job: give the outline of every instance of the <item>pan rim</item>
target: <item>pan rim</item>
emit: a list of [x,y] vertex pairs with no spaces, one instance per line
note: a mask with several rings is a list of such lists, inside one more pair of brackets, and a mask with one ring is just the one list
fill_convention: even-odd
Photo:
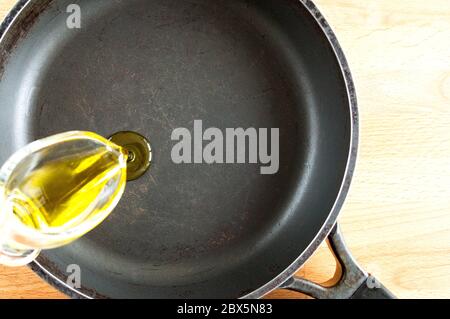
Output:
[[[346,88],[349,108],[350,124],[350,129],[349,152],[345,171],[338,194],[331,210],[321,228],[309,245],[289,266],[271,280],[262,286],[239,298],[260,298],[274,290],[279,289],[281,285],[292,277],[317,249],[320,244],[324,241],[333,228],[336,222],[349,190],[356,163],[358,149],[359,133],[358,106],[355,87],[349,66],[347,60],[334,32],[322,14],[312,0],[297,0],[306,10],[312,17],[320,27],[323,33],[326,37],[332,49],[338,63]],[[73,288],[55,275],[38,261],[35,261],[29,265],[31,269],[47,282],[60,291],[72,298],[85,298],[90,299],[95,298],[96,293],[92,297],[92,290],[83,287],[79,288]],[[19,19],[24,10],[33,0],[19,0],[4,19],[0,26],[0,43],[2,42],[9,29],[17,19]]]
[[328,217],[315,237],[308,246],[291,265],[270,281],[264,285],[250,293],[240,298],[243,299],[253,299],[260,298],[273,291],[281,288],[284,283],[293,277],[296,273],[318,248],[321,243],[326,239],[334,227],[349,190],[356,164],[359,141],[359,131],[358,108],[355,85],[351,73],[350,68],[342,48],[334,32],[321,12],[312,0],[297,0],[310,14],[315,20],[326,37],[331,47],[339,65],[345,83],[349,105],[350,123],[350,131],[349,152],[345,172],[342,181],[340,189]]

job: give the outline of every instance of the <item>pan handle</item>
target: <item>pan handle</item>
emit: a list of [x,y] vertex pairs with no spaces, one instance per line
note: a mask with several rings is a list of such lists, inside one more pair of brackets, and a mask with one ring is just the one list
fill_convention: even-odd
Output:
[[318,299],[326,299],[330,298],[335,299],[395,299],[396,297],[372,276],[364,271],[357,263],[349,251],[345,243],[339,227],[337,223],[330,233],[327,242],[337,262],[337,268],[335,277],[338,277],[337,283],[330,287],[325,287],[305,279],[292,277],[279,287],[303,293]]

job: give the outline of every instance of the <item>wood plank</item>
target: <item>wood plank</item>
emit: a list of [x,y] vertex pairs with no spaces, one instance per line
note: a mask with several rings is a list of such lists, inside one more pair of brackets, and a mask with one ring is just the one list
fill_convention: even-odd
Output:
[[[361,115],[361,137],[360,154],[354,181],[340,220],[347,242],[358,261],[397,295],[402,298],[450,298],[450,57],[450,0],[418,1],[365,0],[317,0],[316,2],[336,32],[345,51],[354,75],[357,88]],[[64,296],[42,281],[27,268],[12,268],[0,267],[0,298],[56,298]],[[332,274],[333,262],[325,247],[321,247],[298,274],[319,282],[325,282]],[[271,298],[304,298],[302,294],[278,291],[267,296]],[[14,0],[0,0],[0,18],[4,17],[13,4]]]

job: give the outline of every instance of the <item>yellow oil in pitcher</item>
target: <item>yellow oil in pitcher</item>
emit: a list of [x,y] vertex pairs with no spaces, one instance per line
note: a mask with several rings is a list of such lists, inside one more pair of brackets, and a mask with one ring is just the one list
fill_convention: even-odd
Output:
[[58,247],[70,243],[98,225],[112,212],[123,194],[127,180],[133,180],[143,175],[150,166],[151,156],[151,147],[144,137],[134,132],[120,132],[113,135],[109,140],[90,132],[73,131],[48,137],[29,144],[12,155],[0,169],[0,264],[16,266],[27,264],[37,256],[40,250]]
[[[98,217],[115,204],[122,193],[126,182],[126,174],[127,150],[93,133],[87,132],[77,132],[76,138],[64,138],[30,153],[16,164],[4,186],[4,191],[9,201],[12,205],[13,212],[23,225],[38,230],[48,231],[53,229],[68,230],[83,223],[91,227],[84,227],[84,232],[75,234],[79,236],[96,226],[102,220]],[[90,224],[90,220],[98,220]]]
[[[122,189],[126,181],[120,158],[109,151],[106,146],[97,148],[90,153],[81,155],[75,154],[44,162],[14,184],[12,189],[6,188],[6,192],[10,191],[14,213],[25,225],[38,229],[44,229],[50,227],[58,227],[76,225],[83,217],[94,218],[103,207],[108,206],[115,198],[114,192],[102,198],[102,194],[108,187],[107,183],[117,180],[116,190]],[[89,207],[98,200],[102,200],[106,202],[94,211],[89,211]],[[124,175],[116,179],[115,175]],[[82,216],[88,212],[90,216]],[[126,157],[124,150],[122,155]]]

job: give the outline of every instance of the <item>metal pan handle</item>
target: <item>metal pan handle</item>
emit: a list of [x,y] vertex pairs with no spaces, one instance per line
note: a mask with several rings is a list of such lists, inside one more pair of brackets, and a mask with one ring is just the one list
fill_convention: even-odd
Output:
[[319,299],[326,299],[330,298],[335,299],[395,299],[396,297],[372,276],[364,271],[357,263],[349,251],[345,243],[339,227],[340,226],[336,225],[330,233],[327,242],[337,262],[337,269],[336,274],[339,278],[336,284],[330,287],[325,287],[302,278],[298,278],[292,277],[279,287],[303,293],[312,297]]

